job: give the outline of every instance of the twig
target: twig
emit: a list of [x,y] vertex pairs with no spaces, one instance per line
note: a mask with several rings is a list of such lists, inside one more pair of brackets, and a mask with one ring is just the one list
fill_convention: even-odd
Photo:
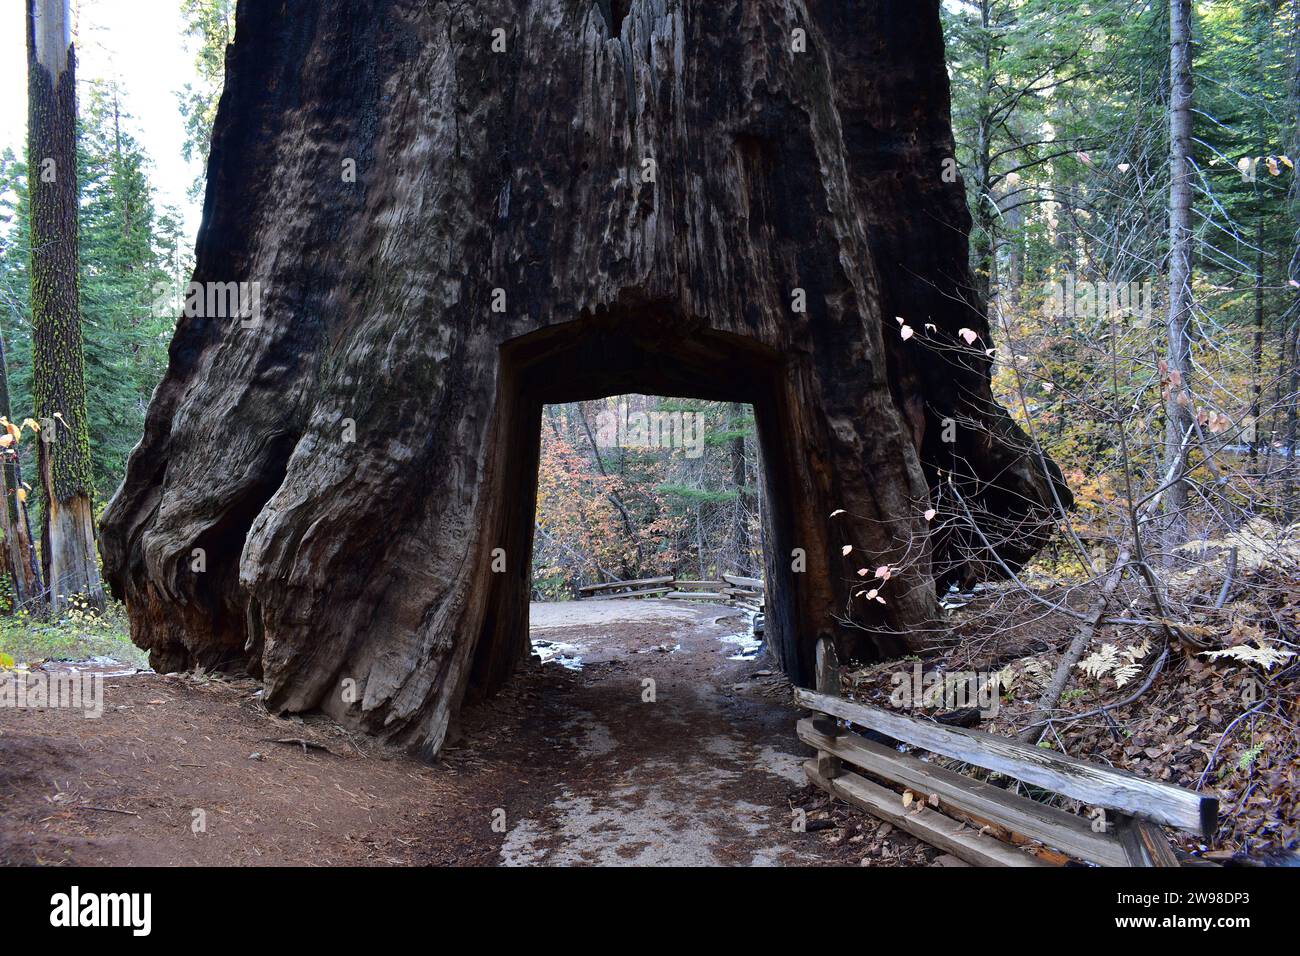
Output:
[[139,817],[139,813],[134,811],[105,807],[86,805],[74,805],[75,808],[80,809],[102,812],[114,813]]
[[1266,697],[1253,707],[1241,714],[1230,723],[1221,736],[1208,762],[1206,767],[1198,781],[1197,787],[1198,791],[1204,785],[1222,747],[1237,724],[1250,715],[1258,711],[1269,701]]
[[1238,561],[1238,548],[1234,546],[1230,550],[1224,582],[1215,603],[1215,609],[1222,609],[1229,595],[1234,579]]

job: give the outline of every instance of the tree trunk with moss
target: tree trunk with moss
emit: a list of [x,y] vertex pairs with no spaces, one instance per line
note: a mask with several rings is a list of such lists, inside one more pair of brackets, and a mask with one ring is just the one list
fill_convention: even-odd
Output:
[[28,0],[27,33],[29,89],[29,182],[31,213],[31,301],[33,332],[33,397],[36,416],[40,423],[38,463],[44,497],[43,566],[52,608],[57,611],[71,595],[84,594],[101,604],[103,596],[95,550],[91,469],[87,423],[82,332],[78,298],[78,195],[76,173],[76,118],[75,53],[71,38],[71,13],[67,0]]
[[[630,0],[486,0],[474,3],[379,0],[362,17],[344,0],[242,3],[212,141],[194,282],[260,289],[260,314],[249,322],[205,314],[183,316],[123,485],[104,515],[105,569],[155,667],[246,669],[263,677],[267,706],[280,713],[319,709],[382,737],[435,754],[462,699],[495,689],[528,652],[528,605],[541,418],[544,405],[632,392],[752,404],[762,449],[769,648],[795,682],[810,681],[818,637],[833,638],[843,660],[926,648],[943,633],[936,590],[1026,561],[1051,533],[1054,481],[991,394],[988,323],[970,281],[963,186],[942,177],[954,153],[938,0]],[[999,553],[980,555],[962,515],[968,506]],[[898,568],[869,600],[859,568]]]

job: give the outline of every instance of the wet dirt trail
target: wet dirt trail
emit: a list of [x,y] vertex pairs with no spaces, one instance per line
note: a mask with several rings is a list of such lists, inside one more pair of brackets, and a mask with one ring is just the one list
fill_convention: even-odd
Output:
[[[467,706],[439,761],[430,766],[349,732],[322,716],[280,718],[265,712],[256,681],[215,676],[118,674],[105,680],[103,717],[90,719],[69,710],[0,708],[0,864],[303,865],[925,865],[937,854],[909,837],[830,800],[805,784],[800,763],[811,753],[795,737],[789,685],[756,651],[746,618],[730,608],[695,603],[627,599],[532,605],[534,656],[497,696]],[[807,831],[792,828],[796,808],[806,813]]]
[[543,651],[551,633],[569,646],[560,648],[562,656],[580,661],[563,693],[545,695],[541,718],[553,727],[547,738],[561,742],[553,798],[512,826],[501,848],[502,864],[761,864],[811,862],[820,858],[816,843],[791,830],[790,792],[805,784],[801,763],[806,753],[792,734],[792,710],[776,702],[785,696],[785,682],[755,657],[758,646],[748,646],[747,620],[730,609],[673,602],[605,601],[534,607],[533,637]]

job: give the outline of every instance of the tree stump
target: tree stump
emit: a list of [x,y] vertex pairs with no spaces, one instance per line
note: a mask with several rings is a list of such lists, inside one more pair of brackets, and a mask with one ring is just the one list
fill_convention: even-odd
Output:
[[[849,656],[873,657],[926,645],[940,616],[935,588],[990,569],[925,517],[934,487],[952,477],[1011,567],[1029,558],[1050,533],[1054,481],[990,393],[989,330],[969,281],[964,193],[953,172],[948,90],[937,0],[718,0],[375,2],[364,16],[343,0],[242,4],[213,136],[195,283],[249,283],[257,315],[183,315],[139,445],[102,523],[105,572],[156,668],[241,667],[264,678],[266,705],[281,713],[321,708],[347,724],[435,754],[462,697],[495,689],[525,653],[541,407],[630,391],[753,403],[764,453],[769,640],[788,675],[806,686],[818,637],[836,635]],[[878,602],[861,598],[859,567],[898,563]]]

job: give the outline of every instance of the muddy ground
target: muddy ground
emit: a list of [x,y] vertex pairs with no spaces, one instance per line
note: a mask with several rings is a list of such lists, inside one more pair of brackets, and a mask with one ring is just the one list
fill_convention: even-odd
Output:
[[[796,740],[788,685],[754,649],[746,618],[727,607],[666,601],[611,600],[532,606],[535,657],[499,696],[469,707],[438,764],[427,765],[349,733],[323,717],[280,719],[266,713],[254,681],[107,670],[104,716],[93,720],[69,709],[0,709],[0,861],[7,864],[158,865],[927,865],[938,852],[805,786],[800,764],[811,752]],[[806,814],[807,830],[792,828],[797,808]]]

